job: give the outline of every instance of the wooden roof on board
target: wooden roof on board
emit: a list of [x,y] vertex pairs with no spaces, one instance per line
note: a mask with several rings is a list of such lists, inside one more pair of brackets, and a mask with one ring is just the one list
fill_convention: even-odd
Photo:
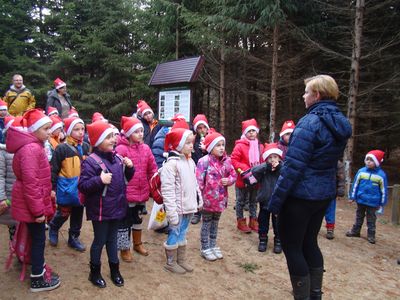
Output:
[[182,83],[191,83],[196,81],[200,73],[205,61],[204,56],[199,56],[197,57],[187,58],[158,64],[149,82],[149,86],[155,86],[175,84]]

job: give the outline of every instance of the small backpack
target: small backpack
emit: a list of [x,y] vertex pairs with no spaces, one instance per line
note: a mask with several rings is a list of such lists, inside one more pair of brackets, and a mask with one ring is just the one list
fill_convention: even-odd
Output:
[[17,226],[15,234],[12,241],[9,242],[9,249],[10,251],[9,256],[6,262],[6,272],[10,269],[13,256],[15,255],[22,264],[22,269],[20,275],[20,281],[24,281],[25,278],[26,268],[28,264],[31,264],[31,253],[32,241],[29,232],[27,224],[23,222],[19,222]]
[[162,166],[158,171],[153,174],[149,181],[150,193],[151,196],[156,203],[161,205],[162,203],[163,205],[163,198],[161,192],[161,184],[160,173],[162,169]]

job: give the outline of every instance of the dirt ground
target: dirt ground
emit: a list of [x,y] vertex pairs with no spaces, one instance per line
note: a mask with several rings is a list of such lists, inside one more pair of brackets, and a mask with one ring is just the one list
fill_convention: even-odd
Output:
[[[218,242],[224,254],[224,259],[214,262],[205,261],[199,254],[199,233],[200,225],[191,225],[188,236],[188,256],[195,269],[194,273],[183,275],[175,275],[162,270],[165,259],[162,245],[166,236],[154,232],[144,231],[144,242],[151,255],[147,257],[136,255],[133,263],[121,263],[121,272],[125,279],[125,286],[121,288],[115,287],[110,280],[105,249],[102,256],[103,266],[103,275],[107,282],[107,288],[101,290],[93,286],[88,280],[89,251],[78,253],[67,247],[67,223],[61,230],[60,241],[57,249],[46,245],[46,260],[60,276],[62,280],[61,286],[55,291],[34,294],[29,291],[29,280],[19,281],[20,266],[14,262],[9,272],[0,271],[0,299],[110,299],[114,297],[118,299],[291,299],[291,288],[284,255],[272,253],[272,232],[269,237],[268,249],[266,253],[257,252],[258,237],[255,233],[247,234],[239,233],[235,228],[234,191],[232,190],[228,209],[222,215],[219,231]],[[363,229],[361,238],[346,238],[345,233],[354,221],[355,206],[342,199],[337,206],[335,239],[330,241],[324,237],[325,227],[320,230],[319,243],[325,258],[324,299],[400,299],[400,267],[396,262],[400,254],[400,227],[391,225],[389,221],[390,210],[386,210],[385,215],[379,217],[377,224],[377,244],[371,246],[366,239],[366,228]],[[8,255],[7,229],[1,225],[0,234],[0,263],[4,264]],[[90,222],[84,222],[82,239],[89,249],[92,239],[92,230]],[[151,203],[147,209],[151,211]],[[147,217],[145,223],[147,228]]]

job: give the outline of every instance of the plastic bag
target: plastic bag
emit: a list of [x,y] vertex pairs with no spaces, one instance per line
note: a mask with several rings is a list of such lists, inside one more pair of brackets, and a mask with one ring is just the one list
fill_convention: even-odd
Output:
[[163,204],[158,204],[155,202],[153,202],[153,205],[148,224],[148,230],[155,230],[160,229],[167,226],[169,224],[168,223],[165,210]]

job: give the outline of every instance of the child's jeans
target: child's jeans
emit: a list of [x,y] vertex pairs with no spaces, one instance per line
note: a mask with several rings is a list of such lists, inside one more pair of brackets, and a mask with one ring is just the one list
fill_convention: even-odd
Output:
[[31,273],[33,275],[38,275],[42,274],[45,261],[44,258],[45,243],[46,239],[45,230],[45,223],[26,223],[32,240],[31,257],[32,270]]
[[368,236],[370,236],[375,237],[376,227],[376,212],[378,208],[379,207],[372,207],[361,204],[357,204],[356,219],[354,226],[353,224],[352,232],[356,233],[360,233],[361,227],[362,227],[365,215],[366,215],[368,231]]
[[270,216],[272,216],[272,223],[273,231],[275,238],[279,239],[279,234],[277,224],[277,217],[268,210],[267,209],[268,203],[267,201],[265,202],[260,202],[260,209],[258,219],[259,226],[259,230],[258,232],[260,237],[263,236],[263,237],[267,236],[269,228]]
[[326,227],[329,228],[334,228],[335,222],[336,201],[336,198],[330,202],[330,203],[326,211],[325,215]]
[[218,231],[218,224],[220,219],[221,213],[222,212],[211,212],[203,211],[202,214],[201,240],[201,250],[204,250],[216,247],[216,242]]
[[91,246],[90,253],[90,262],[97,265],[101,263],[101,254],[105,244],[108,257],[108,261],[112,263],[119,263],[117,245],[117,236],[119,224],[119,220],[92,221],[92,222],[94,234],[94,239]]
[[249,187],[241,188],[235,187],[236,195],[236,215],[238,219],[242,219],[244,217],[243,214],[243,210],[246,203],[247,201],[249,204],[249,213],[251,218],[257,218],[257,202],[256,198],[257,190],[253,187]]
[[167,246],[177,246],[186,244],[186,236],[189,225],[193,214],[185,214],[183,215],[179,215],[179,223],[176,225],[169,225],[169,229],[168,236],[166,243]]

